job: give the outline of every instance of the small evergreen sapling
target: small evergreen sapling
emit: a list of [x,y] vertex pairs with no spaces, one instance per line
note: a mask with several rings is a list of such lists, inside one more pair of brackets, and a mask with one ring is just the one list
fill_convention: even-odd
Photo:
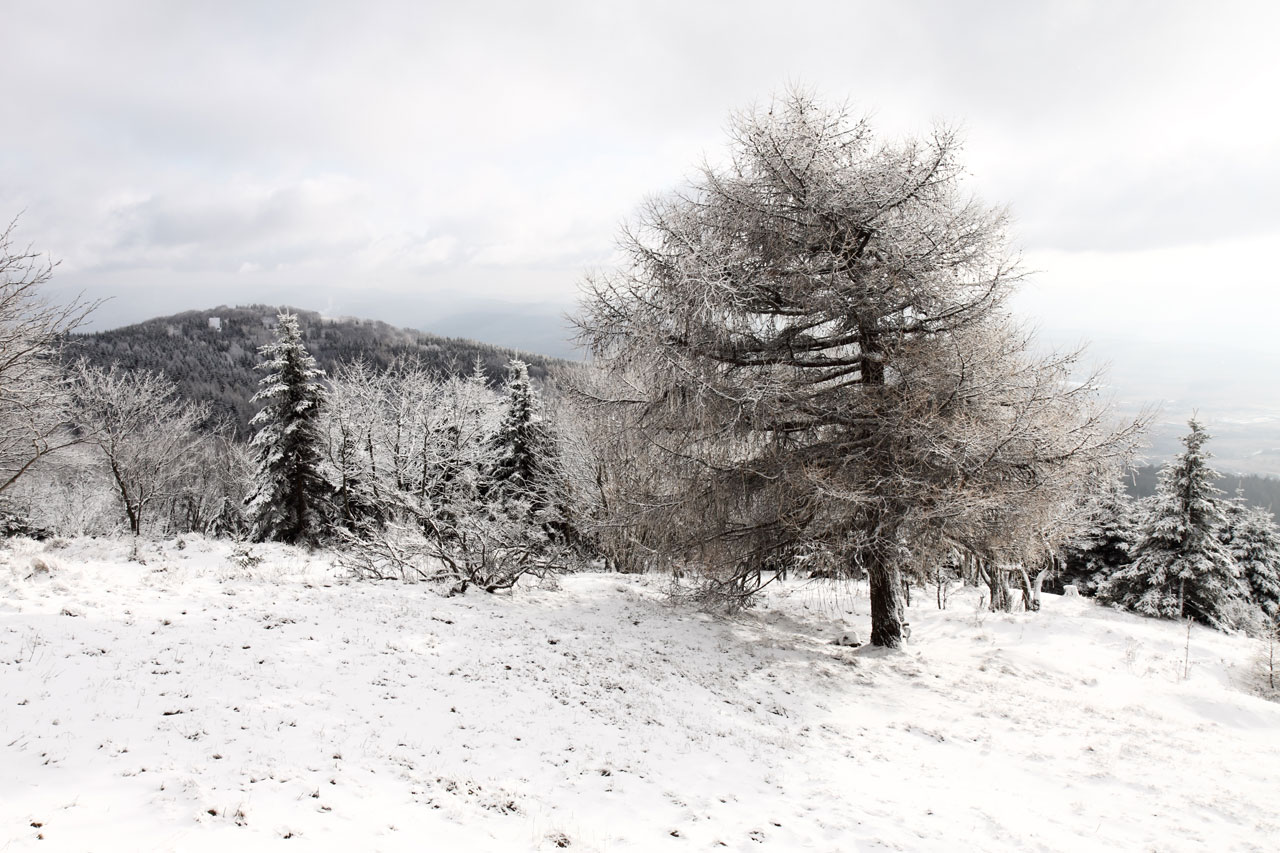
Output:
[[319,379],[324,375],[304,346],[296,315],[281,313],[278,319],[277,340],[259,348],[263,360],[257,367],[268,372],[252,400],[265,403],[250,423],[260,428],[251,443],[258,466],[253,488],[246,502],[255,535],[259,540],[274,540],[314,546],[324,533],[332,487],[324,473],[324,437],[319,419],[326,395]]
[[529,495],[537,489],[540,472],[540,457],[547,443],[535,393],[531,385],[526,364],[518,359],[509,363],[509,376],[505,387],[506,397],[502,418],[491,442],[495,456],[490,478],[491,489],[504,497],[517,498]]
[[513,359],[510,363],[503,416],[490,443],[494,459],[486,483],[487,496],[502,507],[504,513],[522,515],[551,540],[562,539],[566,526],[562,481],[555,439],[541,412],[541,402],[532,386],[525,362]]

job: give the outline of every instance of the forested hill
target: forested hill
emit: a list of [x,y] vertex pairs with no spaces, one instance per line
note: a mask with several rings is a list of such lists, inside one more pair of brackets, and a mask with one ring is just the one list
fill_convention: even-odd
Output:
[[[251,305],[186,312],[112,330],[71,336],[68,357],[82,357],[105,368],[116,362],[125,369],[147,369],[163,373],[176,382],[182,394],[192,399],[210,401],[217,415],[227,418],[241,438],[249,435],[248,422],[258,407],[250,402],[262,373],[254,369],[259,360],[257,348],[273,339],[275,318],[281,309],[275,306]],[[331,372],[338,364],[360,358],[381,369],[402,357],[417,359],[426,368],[450,375],[470,373],[478,357],[491,381],[500,382],[509,359],[518,357],[530,364],[530,376],[542,380],[559,360],[459,338],[447,338],[371,320],[325,318],[316,312],[287,308],[298,315],[306,345],[321,367]],[[215,317],[221,329],[210,326]]]

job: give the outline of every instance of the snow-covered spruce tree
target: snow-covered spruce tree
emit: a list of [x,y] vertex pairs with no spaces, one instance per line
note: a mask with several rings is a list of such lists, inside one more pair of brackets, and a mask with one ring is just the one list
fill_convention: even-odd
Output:
[[1189,422],[1190,432],[1181,439],[1186,449],[1162,468],[1157,490],[1140,521],[1138,540],[1133,550],[1133,561],[1099,585],[1097,599],[1150,616],[1172,619],[1190,618],[1222,630],[1231,627],[1241,598],[1245,595],[1234,559],[1219,537],[1225,519],[1221,492],[1213,483],[1220,475],[1208,465],[1211,455],[1204,446],[1210,436],[1194,417]]
[[1084,501],[1076,534],[1065,543],[1062,552],[1062,566],[1054,580],[1057,585],[1075,584],[1083,595],[1095,595],[1100,584],[1129,563],[1137,535],[1134,502],[1125,489],[1122,476],[1106,478]]
[[260,540],[274,540],[313,546],[323,537],[330,512],[329,499],[333,489],[323,471],[325,439],[319,422],[326,392],[318,380],[324,375],[304,346],[296,315],[281,313],[278,318],[277,339],[258,350],[263,360],[257,367],[268,372],[252,400],[265,402],[250,423],[259,428],[251,443],[256,455],[257,473],[247,504],[254,535]]
[[494,492],[514,496],[523,495],[535,490],[540,470],[540,460],[546,441],[535,394],[530,382],[526,363],[514,359],[509,362],[502,418],[491,441],[496,457],[489,479],[489,486]]
[[1262,631],[1280,629],[1280,532],[1271,513],[1263,509],[1250,507],[1244,503],[1242,495],[1238,494],[1234,499],[1226,503],[1224,512],[1225,520],[1220,532],[1220,539],[1234,560],[1251,601],[1263,614],[1267,624],[1258,627]]

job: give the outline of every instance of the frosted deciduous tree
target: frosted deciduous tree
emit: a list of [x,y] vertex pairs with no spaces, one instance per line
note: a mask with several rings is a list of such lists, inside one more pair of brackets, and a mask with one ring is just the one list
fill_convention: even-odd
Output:
[[389,510],[380,490],[394,487],[394,482],[380,482],[380,474],[394,468],[384,452],[383,434],[389,431],[386,417],[389,412],[388,387],[393,381],[394,373],[376,373],[362,360],[337,367],[328,395],[324,421],[329,464],[335,475],[333,503],[339,519],[349,529],[358,530],[367,525],[381,523]]
[[445,379],[439,387],[439,403],[431,430],[436,456],[431,478],[427,483],[424,504],[430,507],[435,533],[441,541],[447,541],[462,517],[473,514],[482,502],[487,474],[494,463],[492,442],[498,399],[479,360],[467,377]]
[[177,499],[171,509],[171,526],[177,530],[195,531],[217,536],[243,536],[246,532],[245,504],[255,473],[254,459],[247,444],[231,438],[231,425],[223,424],[204,437],[197,447],[187,474],[177,483]]
[[481,456],[487,455],[495,397],[488,388],[482,372],[467,378],[438,378],[412,363],[398,363],[386,371],[376,371],[359,362],[341,366],[335,373],[325,418],[330,463],[336,472],[338,508],[355,519],[377,522],[393,514],[407,513],[424,520],[450,514],[452,504],[480,487]]
[[72,372],[72,414],[75,427],[97,452],[115,490],[131,534],[139,535],[151,507],[176,498],[184,479],[192,474],[203,458],[198,449],[207,439],[196,430],[208,416],[208,407],[179,399],[174,383],[162,375],[146,371],[127,371],[115,366],[105,370],[80,361]]
[[625,262],[619,269],[588,277],[578,324],[597,364],[618,378],[599,406],[626,412],[599,422],[628,432],[639,454],[623,464],[655,466],[655,476],[622,475],[611,523],[631,528],[657,561],[671,560],[702,572],[716,591],[747,596],[764,570],[800,551],[836,554],[843,572],[869,575],[873,644],[895,647],[902,642],[904,566],[925,559],[919,548],[1000,542],[1005,551],[1038,546],[1037,531],[1086,473],[1125,454],[1132,430],[1111,431],[1093,381],[1073,382],[1073,355],[1040,359],[1001,308],[1020,275],[1005,243],[1005,214],[975,200],[962,188],[958,138],[947,129],[896,144],[876,139],[868,122],[795,91],[732,121],[730,156],[720,165],[706,165],[691,186],[649,202],[622,241]]
[[257,470],[252,491],[247,500],[248,514],[257,538],[312,545],[322,539],[330,512],[331,485],[324,471],[324,436],[319,425],[326,394],[319,380],[324,375],[305,347],[296,315],[285,313],[278,316],[277,339],[259,349],[262,361],[257,367],[267,372],[252,400],[264,403],[250,423],[259,429],[250,443],[256,454]]
[[0,494],[9,488],[41,458],[80,439],[66,429],[67,401],[65,382],[57,362],[64,336],[81,324],[96,304],[77,300],[58,306],[46,301],[41,291],[51,278],[54,265],[45,256],[14,244],[15,221],[0,231]]
[[1238,567],[1219,535],[1225,520],[1221,492],[1213,485],[1220,475],[1208,465],[1211,454],[1203,447],[1210,437],[1195,418],[1189,421],[1190,432],[1181,440],[1186,448],[1162,469],[1157,490],[1145,509],[1131,563],[1108,578],[1098,589],[1098,599],[1150,616],[1172,619],[1189,618],[1219,628],[1231,627],[1238,602],[1246,594],[1238,575]]
[[514,362],[502,400],[494,398],[479,367],[467,380],[447,383],[440,433],[443,445],[439,478],[431,491],[433,511],[426,521],[430,555],[446,566],[455,580],[491,591],[508,587],[527,574],[543,575],[566,567],[570,554],[556,535],[563,527],[554,443],[523,363]]

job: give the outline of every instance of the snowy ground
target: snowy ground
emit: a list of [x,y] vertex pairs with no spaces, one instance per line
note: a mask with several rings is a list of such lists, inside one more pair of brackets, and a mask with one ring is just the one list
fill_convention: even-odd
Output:
[[986,615],[964,594],[942,613],[923,595],[910,612],[915,636],[902,654],[832,645],[842,632],[868,632],[867,602],[859,591],[791,581],[744,617],[723,621],[666,603],[661,579],[592,574],[567,577],[560,587],[443,599],[418,586],[345,583],[321,556],[258,546],[267,561],[247,569],[230,562],[228,545],[196,539],[143,546],[143,563],[130,561],[127,543],[79,541],[54,550],[19,539],[0,554],[0,850],[228,850],[291,844],[329,850],[705,850],[1273,850],[1280,833],[1280,708],[1239,688],[1256,648],[1248,640],[1193,629],[1187,671],[1186,629],[1051,596],[1042,614]]

